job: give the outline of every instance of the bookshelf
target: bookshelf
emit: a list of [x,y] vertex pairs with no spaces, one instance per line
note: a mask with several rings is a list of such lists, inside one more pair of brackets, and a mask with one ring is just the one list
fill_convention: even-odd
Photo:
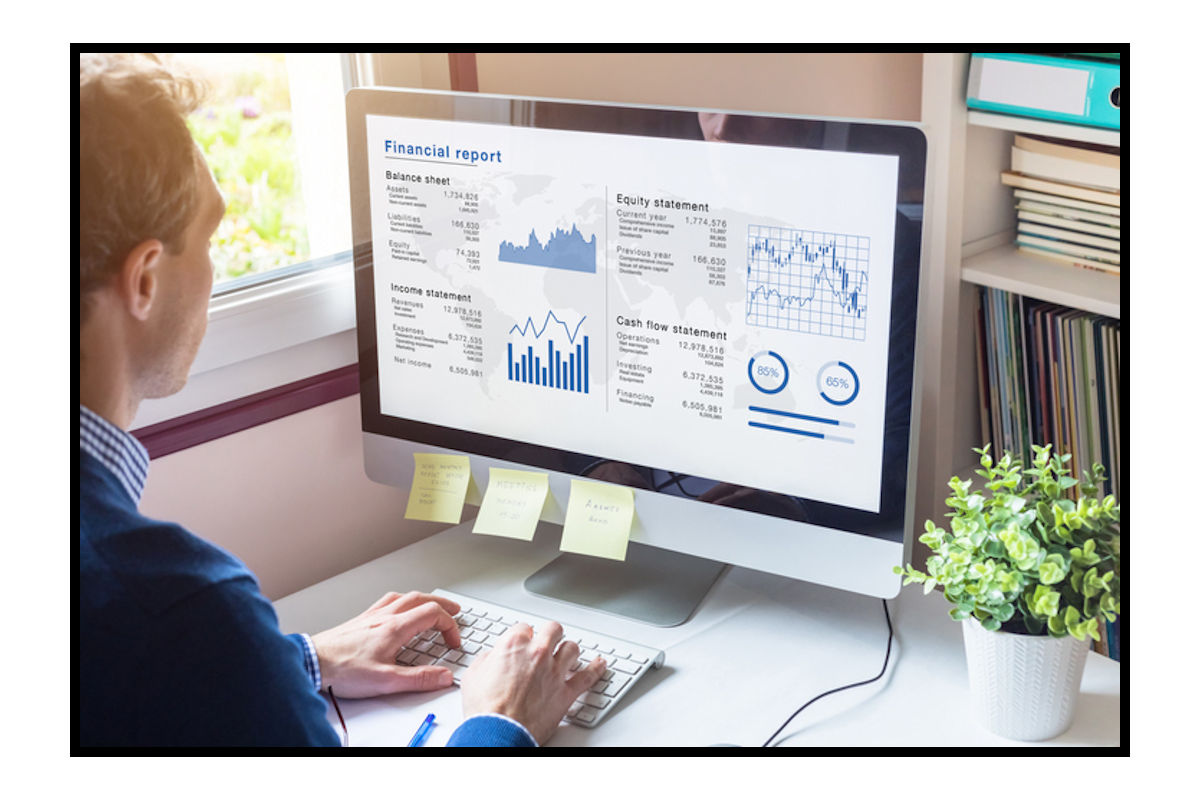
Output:
[[[971,449],[981,443],[975,345],[978,286],[988,286],[1118,319],[1122,318],[1121,277],[1059,264],[1021,255],[1012,244],[1017,223],[1011,188],[1000,183],[998,174],[1009,166],[1014,134],[1031,134],[1120,146],[1120,132],[968,110],[965,103],[969,55],[965,53],[926,53],[923,62],[922,123],[929,138],[929,188],[926,205],[925,272],[921,301],[921,324],[926,333],[921,345],[921,416],[916,507],[918,529],[927,518],[940,521],[945,513],[946,482],[953,474],[968,476],[976,462]],[[915,543],[914,564],[926,556]]]

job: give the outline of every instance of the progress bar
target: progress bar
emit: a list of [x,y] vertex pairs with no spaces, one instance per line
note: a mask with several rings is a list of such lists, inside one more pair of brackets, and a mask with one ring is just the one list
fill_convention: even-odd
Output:
[[[834,419],[773,409],[757,406],[749,406],[750,411],[778,416],[810,423],[814,423],[844,428],[855,428],[855,423]],[[819,432],[752,421],[747,422],[752,427],[837,442],[853,444],[854,439]]]
[[749,406],[750,411],[777,415],[797,419],[849,428],[855,428],[854,423],[832,419],[807,415],[755,406]]
[[844,437],[833,436],[827,434],[761,423],[750,421],[748,426],[764,429],[806,436],[829,441],[853,444],[854,440]]

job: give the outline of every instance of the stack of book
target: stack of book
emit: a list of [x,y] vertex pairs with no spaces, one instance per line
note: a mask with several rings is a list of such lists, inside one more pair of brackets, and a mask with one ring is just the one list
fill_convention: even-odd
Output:
[[1012,150],[1012,169],[1001,174],[1002,183],[1014,187],[1018,219],[1016,244],[1021,252],[1063,263],[1119,275],[1121,267],[1121,158],[1119,148],[1017,134]]
[[[1053,444],[1056,452],[1071,453],[1072,474],[1077,479],[1096,462],[1105,466],[1106,478],[1097,485],[1102,494],[1113,493],[1120,503],[1123,496],[1123,431],[1122,359],[1120,321],[982,286],[977,335],[978,372],[982,441],[992,443],[992,453],[1008,450],[1028,464],[1032,462],[1032,444]],[[1119,659],[1119,632],[1116,624],[1109,625],[1096,650]]]

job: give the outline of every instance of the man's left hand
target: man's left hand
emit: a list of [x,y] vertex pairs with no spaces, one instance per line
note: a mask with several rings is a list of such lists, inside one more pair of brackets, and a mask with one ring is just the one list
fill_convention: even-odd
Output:
[[461,643],[457,625],[453,617],[461,609],[458,604],[448,599],[418,592],[400,594],[391,591],[361,614],[336,627],[311,637],[318,656],[323,685],[332,686],[337,695],[348,698],[361,698],[403,692],[429,691],[450,687],[453,675],[444,666],[403,666],[395,662],[396,655],[415,635],[431,629],[440,631],[447,647],[457,648]]

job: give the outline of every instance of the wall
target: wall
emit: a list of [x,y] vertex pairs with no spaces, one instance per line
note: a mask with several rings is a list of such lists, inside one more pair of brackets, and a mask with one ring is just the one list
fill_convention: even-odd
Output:
[[[442,530],[445,525],[404,520],[407,492],[371,482],[364,474],[359,399],[356,395],[153,460],[141,508],[145,515],[177,522],[240,557],[258,577],[264,594],[273,600]],[[432,586],[396,588],[432,590]]]
[[[406,492],[372,483],[363,471],[357,395],[153,461],[142,510],[152,516],[174,520],[236,554],[257,574],[265,595],[275,599],[436,532],[444,526],[403,520]],[[921,112],[921,54],[696,54],[480,53],[477,58],[480,91],[640,103],[654,103],[839,116],[916,120]],[[446,54],[379,54],[373,61],[376,83],[424,88],[449,88]]]
[[920,119],[922,54],[918,53],[630,53],[478,53],[479,91],[592,100],[705,107],[832,116],[914,120]]

